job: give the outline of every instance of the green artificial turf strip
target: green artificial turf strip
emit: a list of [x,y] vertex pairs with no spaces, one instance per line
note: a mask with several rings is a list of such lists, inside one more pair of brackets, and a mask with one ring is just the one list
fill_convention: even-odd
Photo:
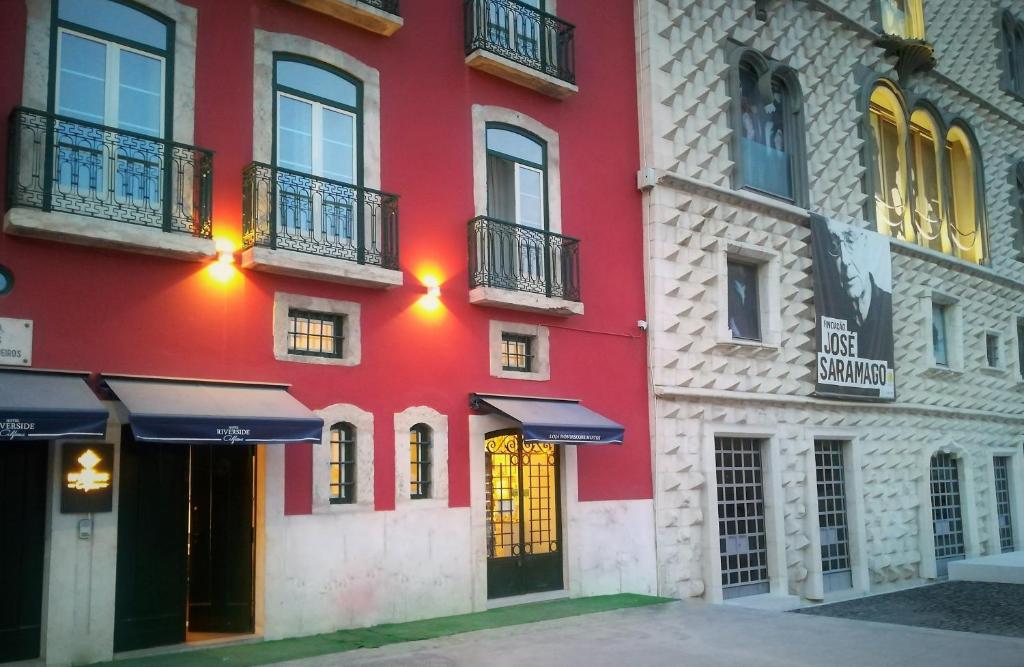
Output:
[[245,644],[214,649],[191,651],[105,663],[121,667],[244,667],[317,656],[365,648],[374,648],[395,643],[428,639],[485,629],[522,624],[599,612],[665,603],[673,599],[632,594],[619,594],[575,599],[564,599],[498,608],[482,612],[341,631],[307,637]]

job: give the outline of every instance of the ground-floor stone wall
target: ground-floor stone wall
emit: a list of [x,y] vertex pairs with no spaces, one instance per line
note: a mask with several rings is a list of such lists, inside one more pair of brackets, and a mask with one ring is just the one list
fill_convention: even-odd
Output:
[[1014,536],[1018,547],[1021,543],[1020,517],[1024,515],[1022,450],[1024,421],[985,413],[880,405],[832,404],[814,399],[665,389],[655,392],[655,482],[659,593],[721,600],[714,446],[715,436],[752,437],[762,439],[769,570],[772,593],[786,593],[813,599],[823,598],[814,449],[815,438],[845,441],[847,481],[854,589],[875,590],[896,587],[936,576],[928,465],[934,452],[950,452],[959,461],[966,556],[998,553],[1000,548],[995,506],[993,456],[1011,456],[1011,483]]

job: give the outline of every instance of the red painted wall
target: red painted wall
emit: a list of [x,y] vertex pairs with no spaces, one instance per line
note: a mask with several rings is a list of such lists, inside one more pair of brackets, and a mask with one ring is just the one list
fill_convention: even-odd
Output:
[[[401,195],[400,254],[406,285],[386,292],[244,270],[226,285],[212,280],[203,265],[0,234],[0,261],[15,272],[16,289],[0,299],[0,315],[35,320],[34,366],[102,372],[288,382],[294,395],[314,410],[340,401],[357,405],[375,415],[376,508],[393,509],[393,414],[413,405],[428,405],[450,417],[450,505],[469,505],[468,447],[483,443],[468,443],[468,395],[471,391],[576,398],[626,426],[624,446],[580,447],[579,490],[581,500],[651,498],[645,343],[635,323],[644,318],[641,211],[635,176],[639,163],[632,3],[627,0],[559,0],[558,15],[575,24],[578,95],[562,102],[471,69],[464,64],[461,0],[407,0],[401,4],[405,26],[387,39],[281,0],[190,0],[198,9],[195,144],[214,150],[214,235],[240,236],[242,168],[252,159],[253,30],[301,34],[345,51],[381,72],[382,189]],[[562,319],[468,304],[466,223],[473,215],[471,104],[498,105],[522,111],[560,134],[563,233],[581,239],[584,316]],[[362,363],[355,367],[330,367],[274,361],[271,324],[273,293],[277,290],[360,302],[362,309]],[[488,319],[537,323],[551,327],[551,380],[544,383],[495,379],[488,374]],[[0,108],[5,112],[20,103],[24,61],[25,3],[0,0],[5,20],[0,21]],[[311,511],[311,447],[293,444],[286,449],[286,513]],[[442,274],[442,312],[429,317],[413,306],[425,289],[415,277],[428,267]],[[6,131],[0,141],[6,156]]]

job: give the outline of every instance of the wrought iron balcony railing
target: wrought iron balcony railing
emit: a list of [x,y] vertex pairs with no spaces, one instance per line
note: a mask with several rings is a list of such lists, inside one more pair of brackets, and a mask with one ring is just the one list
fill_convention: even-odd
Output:
[[469,221],[469,275],[470,287],[492,287],[540,294],[572,301],[580,301],[579,258],[579,239],[481,216]]
[[399,5],[399,0],[358,0],[362,3],[381,10],[396,16],[400,16]]
[[249,248],[254,246],[295,251],[398,270],[398,195],[382,192],[254,161],[245,169],[243,175],[243,246]]
[[7,207],[27,207],[86,216],[210,238],[211,232],[212,152],[191,146],[59,115],[18,107],[12,111],[9,122]]
[[574,42],[574,26],[552,15],[515,0],[464,0],[466,56],[476,50],[487,51],[506,58],[524,66],[575,85]]

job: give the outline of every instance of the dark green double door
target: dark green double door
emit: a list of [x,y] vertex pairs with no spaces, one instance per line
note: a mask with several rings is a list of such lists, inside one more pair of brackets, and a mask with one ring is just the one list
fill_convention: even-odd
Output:
[[4,538],[0,550],[0,662],[38,658],[40,651],[47,466],[47,442],[0,442],[0,534]]
[[184,642],[189,632],[244,633],[253,632],[254,508],[254,447],[136,443],[127,427],[122,436],[115,612],[114,651],[123,651]]

